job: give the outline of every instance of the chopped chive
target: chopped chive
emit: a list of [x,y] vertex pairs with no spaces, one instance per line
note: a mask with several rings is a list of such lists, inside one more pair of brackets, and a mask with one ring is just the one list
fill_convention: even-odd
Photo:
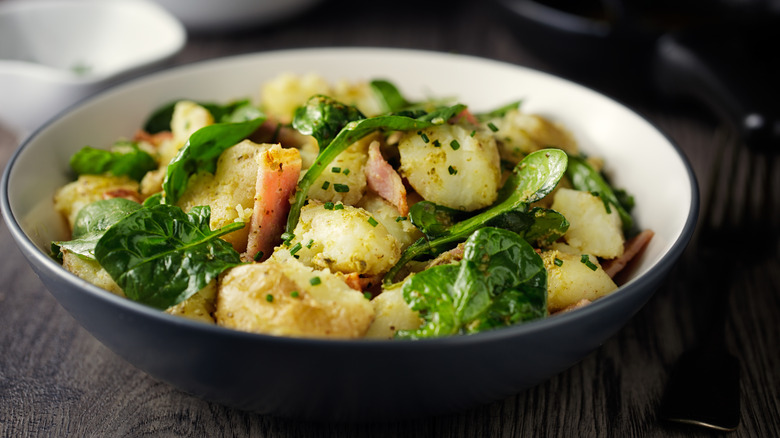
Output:
[[344,205],[342,204],[335,204],[334,206],[334,210],[342,210],[344,207]]
[[349,186],[345,184],[334,183],[334,190],[339,193],[342,193],[349,192]]
[[421,137],[424,142],[427,143],[430,141],[429,137],[424,133],[420,131],[418,133]]
[[327,190],[329,188],[330,184],[330,182],[329,181],[325,181],[322,185],[321,187],[323,190]]
[[339,173],[341,172],[341,168],[339,167],[332,167],[331,170],[332,173]]
[[309,240],[305,246],[306,246],[306,248],[310,249],[312,246],[314,242],[313,239],[309,239]]
[[559,267],[562,266],[563,262],[564,261],[556,257],[554,260],[554,264]]
[[259,251],[253,256],[254,261],[259,261],[263,258],[264,254],[264,252],[263,251]]
[[395,221],[398,222],[402,221],[407,220],[407,217],[405,216],[400,216],[396,217]]
[[438,139],[434,139],[432,143],[434,147],[441,147],[441,144]]
[[363,294],[366,299],[371,300],[372,298],[372,294],[369,292],[364,292],[364,294]]
[[346,176],[347,175],[349,175],[350,171],[348,168],[344,168],[346,169],[343,169],[342,173]]
[[290,249],[290,253],[291,255],[295,255],[301,248],[302,250],[302,244],[299,242],[298,242]]
[[476,133],[476,130],[472,130],[470,134],[470,137],[474,137]]
[[454,175],[457,174],[458,171],[452,166],[449,166],[448,169],[448,171],[450,175]]
[[589,257],[586,253],[581,256],[581,262],[584,264],[593,271],[596,271],[598,267],[593,263],[591,262]]
[[266,297],[266,301],[270,303],[271,302],[273,302],[274,298],[272,294],[267,294]]
[[491,122],[488,122],[487,125],[489,129],[493,132],[497,132],[499,129],[496,125]]
[[292,241],[295,237],[296,236],[292,233],[286,232],[281,235],[281,238],[283,242],[286,246],[289,246],[291,239]]
[[375,227],[379,224],[378,223],[373,217],[369,217],[368,221],[369,223],[372,227]]
[[321,280],[320,277],[317,276],[310,279],[309,281],[312,286],[315,286],[321,284]]
[[299,296],[299,292],[297,291],[292,291],[290,294],[291,297],[294,298],[298,298]]
[[450,142],[450,145],[453,150],[458,150],[460,147],[460,145],[458,141],[454,139]]
[[327,210],[333,210],[334,208],[334,203],[332,202],[327,202],[324,204],[324,208]]

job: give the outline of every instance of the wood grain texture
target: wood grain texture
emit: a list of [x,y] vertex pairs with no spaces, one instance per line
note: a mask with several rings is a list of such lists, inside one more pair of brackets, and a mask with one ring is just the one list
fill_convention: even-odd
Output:
[[[81,328],[42,286],[15,246],[4,223],[0,227],[0,244],[5,254],[0,269],[0,436],[137,437],[141,436],[320,437],[698,437],[713,436],[710,432],[667,424],[658,419],[658,407],[666,380],[677,357],[698,340],[697,316],[705,298],[690,280],[697,267],[695,252],[688,250],[653,298],[626,327],[571,369],[536,387],[494,403],[460,413],[411,421],[373,424],[340,424],[312,423],[249,414],[197,399],[155,380],[122,360]],[[173,60],[174,65],[229,55],[285,48],[337,46],[385,46],[450,51],[492,58],[565,75],[553,68],[514,37],[510,26],[490,11],[488,3],[455,1],[444,7],[437,3],[379,0],[368,9],[359,1],[328,2],[306,15],[270,28],[230,35],[192,35],[184,51]],[[780,262],[776,257],[741,273],[732,296],[728,343],[741,362],[742,422],[734,437],[780,437],[780,307]],[[690,106],[665,104],[642,93],[626,93],[603,89],[647,117],[681,147],[701,180],[707,175],[712,164],[712,146],[719,134],[711,117]],[[4,167],[17,141],[0,126],[0,158]]]

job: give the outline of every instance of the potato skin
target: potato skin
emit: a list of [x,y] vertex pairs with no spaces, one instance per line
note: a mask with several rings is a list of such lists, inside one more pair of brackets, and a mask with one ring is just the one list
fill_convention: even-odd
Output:
[[245,139],[240,143],[224,151],[219,158],[215,174],[201,172],[192,177],[185,192],[177,203],[186,213],[196,206],[207,205],[211,208],[210,228],[216,229],[237,221],[245,222],[245,227],[222,237],[240,253],[246,250],[250,221],[254,205],[258,167],[257,155],[273,146],[269,144],[257,144]]
[[571,224],[564,237],[567,243],[581,252],[603,258],[610,259],[618,257],[623,253],[625,240],[622,230],[622,223],[615,207],[608,213],[601,198],[588,192],[564,188],[559,188],[555,193],[552,209],[557,211],[564,215]]
[[[311,201],[301,209],[300,219],[294,231],[295,238],[287,245],[280,245],[273,253],[289,253],[292,248],[296,248],[295,254],[303,264],[318,269],[328,269],[334,272],[363,274],[371,276],[381,274],[390,269],[400,258],[401,246],[397,239],[377,220],[364,209],[342,204],[336,204],[344,208],[327,210],[322,202]],[[377,224],[372,225],[372,218]]]
[[[374,317],[374,311],[370,302],[359,292],[352,289],[342,280],[328,271],[317,271],[305,266],[290,257],[285,261],[270,259],[265,262],[239,266],[228,271],[221,279],[215,314],[217,325],[244,331],[282,336],[321,338],[359,338],[365,335]],[[319,283],[311,280],[318,277]]]
[[[472,136],[470,131],[458,125],[445,124],[424,129],[418,132],[410,131],[402,135],[398,144],[401,165],[400,172],[409,182],[416,192],[426,200],[448,207],[465,211],[471,211],[488,206],[496,200],[501,178],[500,159],[495,139],[491,136],[479,134]],[[452,147],[453,140],[457,141],[457,149]]]
[[[541,256],[548,274],[548,312],[553,313],[573,305],[584,299],[593,301],[614,291],[617,287],[613,281],[601,267],[595,257],[589,256],[590,262],[598,268],[593,270],[582,262],[582,254],[573,248],[557,243],[553,249],[542,252]],[[556,265],[556,259],[561,260]]]

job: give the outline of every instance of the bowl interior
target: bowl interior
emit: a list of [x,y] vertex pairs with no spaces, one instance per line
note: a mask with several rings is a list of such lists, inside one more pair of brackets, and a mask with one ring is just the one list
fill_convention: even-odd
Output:
[[625,107],[589,89],[543,73],[503,63],[457,55],[392,50],[350,49],[299,50],[254,54],[195,64],[134,81],[96,96],[44,127],[28,140],[9,167],[8,200],[13,215],[28,238],[42,251],[48,252],[50,241],[64,236],[61,222],[52,211],[52,195],[56,188],[69,180],[68,159],[81,146],[106,147],[119,137],[131,137],[152,109],[177,98],[224,102],[245,97],[257,99],[261,83],[283,72],[301,73],[316,72],[331,80],[385,78],[392,80],[411,97],[449,96],[469,104],[473,110],[489,109],[522,97],[524,110],[545,115],[569,127],[586,153],[606,159],[606,172],[617,187],[624,188],[636,198],[634,214],[640,227],[654,230],[655,236],[627,279],[630,283],[648,272],[684,234],[694,212],[695,180],[682,153],[660,132],[644,119]]

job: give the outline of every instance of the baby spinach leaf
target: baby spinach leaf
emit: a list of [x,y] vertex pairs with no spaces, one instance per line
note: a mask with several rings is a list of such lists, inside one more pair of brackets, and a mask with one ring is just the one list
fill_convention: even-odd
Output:
[[396,86],[392,83],[386,80],[378,79],[370,81],[370,86],[381,103],[384,108],[385,112],[391,113],[399,111],[409,106],[409,102],[404,98]]
[[70,166],[77,175],[89,174],[98,175],[106,173],[116,176],[126,175],[139,182],[147,172],[157,168],[158,164],[150,154],[139,149],[137,143],[129,142],[118,142],[110,150],[98,149],[86,145],[70,158]]
[[131,213],[141,208],[141,204],[122,198],[113,198],[104,200],[99,200],[86,205],[78,213],[74,222],[71,239],[67,241],[56,241],[52,243],[52,252],[56,258],[61,259],[63,249],[67,250],[84,258],[95,259],[94,248],[107,229]]
[[527,211],[521,211],[513,210],[502,214],[490,220],[487,225],[510,230],[520,235],[528,242],[537,247],[545,247],[550,245],[564,235],[569,227],[569,222],[563,215],[554,210],[539,207],[535,207]]
[[422,238],[411,245],[403,252],[398,262],[386,273],[383,282],[386,286],[391,284],[395,281],[395,277],[408,262],[426,254],[436,254],[440,249],[465,240],[475,231],[487,225],[489,221],[504,213],[511,211],[525,211],[531,203],[541,199],[552,191],[566,170],[567,164],[567,154],[559,149],[542,149],[527,155],[516,167],[499,192],[499,196],[496,202],[489,208],[475,215],[453,225],[443,234],[431,240]]
[[511,102],[500,107],[489,111],[475,114],[478,121],[483,122],[492,119],[504,117],[508,112],[512,110],[517,109],[521,106],[523,100],[521,100]]
[[418,311],[423,321],[422,326],[414,330],[399,331],[397,337],[415,339],[477,332],[539,318],[546,316],[547,277],[542,259],[526,241],[511,231],[486,226],[474,232],[465,243],[463,260],[457,265],[452,264],[433,267],[412,276],[402,285],[402,295],[412,309]]
[[429,238],[434,238],[445,234],[450,227],[468,214],[466,212],[442,206],[429,201],[421,201],[414,204],[409,211],[409,218],[412,223]]
[[[244,99],[225,104],[220,104],[208,102],[195,102],[199,105],[207,109],[217,123],[222,122],[232,122],[246,120],[250,120],[240,115],[243,113],[250,112],[259,112],[259,110],[251,105],[250,100]],[[177,99],[166,104],[153,111],[144,124],[143,129],[148,133],[153,134],[171,130],[171,122],[176,104],[183,99]],[[250,118],[255,118],[258,116],[254,116]]]
[[238,143],[253,133],[265,120],[264,115],[253,119],[241,122],[229,123],[219,123],[203,127],[192,134],[187,142],[169,164],[165,178],[163,182],[164,202],[168,204],[175,204],[185,191],[190,177],[199,171],[205,171],[214,173],[218,159],[222,152]]
[[630,213],[631,204],[624,204],[621,200],[633,202],[633,199],[622,192],[620,198],[616,195],[616,191],[612,187],[601,174],[588,164],[584,158],[572,156],[570,158],[566,174],[575,189],[583,191],[587,191],[598,195],[603,201],[606,209],[609,213],[611,207],[616,208],[621,219],[624,232],[629,232],[633,226],[633,220]]
[[327,96],[321,95],[314,95],[304,105],[296,109],[292,123],[293,128],[305,135],[311,135],[317,140],[320,150],[324,150],[343,128],[350,122],[366,118],[356,107],[339,102]]
[[464,105],[457,104],[451,107],[440,109],[432,113],[427,113],[419,118],[413,118],[391,114],[378,116],[370,118],[352,121],[346,124],[326,147],[320,151],[318,157],[299,182],[297,188],[286,226],[286,231],[292,233],[299,220],[301,208],[306,200],[311,185],[336,157],[353,143],[369,134],[378,130],[404,131],[411,130],[417,130],[436,125],[443,124],[453,116],[464,109]]
[[110,227],[100,239],[95,248],[96,259],[131,299],[163,310],[185,300],[200,290],[226,269],[241,264],[240,256],[229,243],[218,237],[244,227],[244,223],[234,223],[214,231],[209,226],[211,212],[209,206],[195,207],[188,215],[176,206],[158,204],[137,210]]

